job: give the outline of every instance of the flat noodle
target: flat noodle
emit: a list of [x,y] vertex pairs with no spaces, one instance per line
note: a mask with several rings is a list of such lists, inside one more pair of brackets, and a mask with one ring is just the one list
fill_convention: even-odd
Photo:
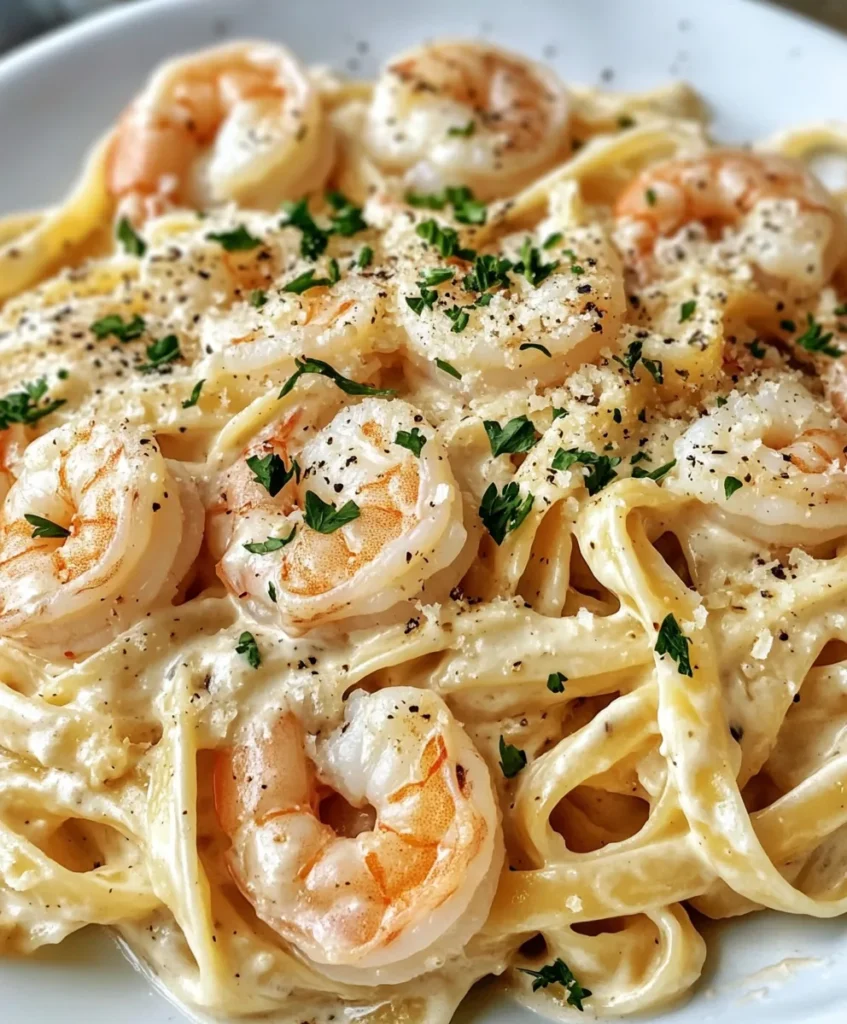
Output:
[[484,44],[435,42],[395,58],[376,83],[348,82],[267,43],[236,44],[168,63],[94,152],[64,204],[0,222],[3,388],[0,404],[0,951],[27,954],[91,923],[114,927],[153,981],[193,1013],[280,1021],[447,1024],[472,983],[483,977],[549,1019],[653,1012],[691,991],[706,951],[687,909],[722,918],[769,908],[826,919],[847,912],[847,754],[847,392],[847,236],[843,195],[830,195],[805,170],[820,152],[847,152],[847,126],[817,125],[787,131],[747,152],[715,147],[702,100],[684,84],[632,95],[563,86],[548,70]]

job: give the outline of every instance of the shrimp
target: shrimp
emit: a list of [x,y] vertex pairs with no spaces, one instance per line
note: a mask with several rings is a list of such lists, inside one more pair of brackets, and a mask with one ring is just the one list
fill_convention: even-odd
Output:
[[26,427],[21,424],[11,424],[0,432],[0,501],[4,500],[15,480],[20,474],[23,453],[28,442]]
[[[254,613],[263,618],[276,618],[289,633],[297,634],[322,623],[383,612],[420,592],[426,581],[454,564],[466,541],[461,496],[441,442],[421,414],[405,401],[367,398],[358,405],[342,409],[298,449],[295,437],[265,445],[262,450],[276,452],[291,472],[295,460],[298,468],[275,496],[229,487],[226,492],[227,511],[231,514],[229,539],[218,567],[218,575],[235,594],[248,597]],[[322,509],[345,510],[341,525],[321,523],[309,512],[310,502]],[[273,538],[274,550],[256,552],[246,548]]]
[[12,637],[47,654],[55,652],[70,657],[102,646],[153,607],[170,602],[198,553],[203,531],[203,509],[193,485],[178,464],[165,462],[154,439],[135,431],[85,421],[63,425],[33,441],[24,452],[21,469],[4,502],[0,528],[0,635]]
[[764,380],[749,394],[732,393],[723,407],[716,408],[695,422],[674,444],[677,469],[665,486],[681,491],[717,508],[742,533],[768,543],[789,545],[823,543],[847,533],[847,428],[833,426],[837,421],[830,410],[798,383],[785,378],[777,382]]
[[[754,264],[766,276],[808,294],[820,289],[828,281],[847,250],[844,219],[831,195],[801,162],[780,155],[733,150],[717,150],[689,159],[674,159],[642,171],[618,199],[615,208],[618,244],[643,279],[657,275],[663,239],[674,239],[667,248],[669,264],[679,267],[679,251],[685,251],[696,238],[690,227],[697,224],[710,240],[722,242],[723,254]],[[682,242],[678,233],[688,228]]]
[[405,174],[406,184],[429,192],[445,185],[469,185],[482,198],[509,195],[547,170],[569,146],[569,104],[565,88],[549,70],[491,45],[466,41],[443,41],[425,45],[393,59],[376,85],[365,128],[365,143],[371,158],[386,169]]
[[[441,698],[429,690],[392,686],[373,694],[355,691],[346,705],[345,723],[325,737],[307,737],[297,716],[288,710],[272,723],[252,723],[238,746],[218,755],[214,778],[215,803],[220,825],[233,842],[227,859],[233,878],[260,918],[332,978],[355,983],[396,983],[430,970],[461,949],[482,924],[490,906],[503,855],[497,804],[487,766]],[[321,819],[321,801],[329,790],[360,812],[347,812],[347,833]]]
[[[231,373],[247,373],[281,367],[292,368],[295,356],[308,352],[341,368],[376,351],[392,351],[399,343],[386,315],[385,291],[382,282],[351,270],[338,281],[326,287],[315,287],[299,295],[287,292],[270,292],[260,309],[243,301],[220,315],[207,315],[202,323],[201,343],[208,355],[202,374],[221,370]],[[320,266],[315,273],[323,276]]]
[[[626,311],[622,269],[617,255],[601,229],[575,227],[559,233],[561,239],[550,249],[542,249],[542,237],[534,240],[523,234],[503,238],[497,257],[509,259],[506,282],[487,294],[488,305],[475,304],[482,296],[467,286],[474,264],[453,262],[453,279],[433,289],[434,301],[417,311],[408,303],[421,293],[420,281],[431,271],[445,267],[430,246],[423,259],[415,246],[400,270],[396,313],[408,336],[408,356],[416,373],[443,388],[468,398],[485,393],[497,393],[535,382],[541,386],[559,383],[576,367],[595,358],[601,349],[613,343]],[[514,269],[530,240],[541,265],[553,268],[541,280]],[[467,321],[458,332],[457,314]],[[456,374],[443,369],[446,362]]]
[[160,68],[123,115],[111,139],[106,160],[107,188],[122,212],[137,223],[179,204],[197,207],[233,201],[242,206],[275,207],[282,199],[320,188],[329,171],[333,152],[332,134],[324,119],[320,98],[302,65],[283,46],[249,42],[224,45],[169,62]]

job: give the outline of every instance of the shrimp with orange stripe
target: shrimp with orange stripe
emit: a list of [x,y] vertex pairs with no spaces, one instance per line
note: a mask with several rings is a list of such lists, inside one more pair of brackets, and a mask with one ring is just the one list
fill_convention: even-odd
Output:
[[380,613],[416,596],[438,577],[449,588],[459,581],[467,535],[463,523],[462,500],[443,444],[421,413],[405,401],[366,396],[360,403],[342,408],[327,422],[314,410],[288,414],[284,422],[247,449],[219,482],[216,523],[209,526],[210,545],[219,558],[218,574],[233,593],[247,600],[255,617],[278,622],[293,635],[325,623]]
[[503,856],[497,804],[487,766],[442,699],[432,692],[409,687],[390,687],[374,693],[354,692],[347,703],[345,721],[327,736],[309,736],[295,712],[287,709],[275,719],[253,721],[243,732],[236,747],[219,753],[215,771],[215,801],[219,822],[232,841],[227,861],[233,878],[260,918],[329,976],[349,983],[394,984],[429,970],[459,952],[487,917]]
[[109,143],[106,156],[106,184],[121,213],[138,224],[177,206],[199,208],[234,201],[240,205],[272,209],[281,201],[320,188],[329,171],[334,149],[331,131],[323,113],[320,97],[305,69],[293,55],[277,44],[249,42],[224,45],[170,61],[160,68],[123,115]]
[[46,655],[75,656],[102,646],[153,608],[170,603],[198,553],[203,531],[202,504],[185,471],[163,457],[154,438],[137,430],[84,421],[64,425],[34,440],[24,451],[18,476],[4,499],[0,533],[0,635],[16,639]]
[[691,159],[675,159],[650,167],[637,176],[621,195],[615,205],[616,240],[625,258],[643,280],[677,273],[686,261],[682,257],[710,259],[716,257],[727,265],[749,264],[756,268],[765,283],[787,286],[796,294],[812,294],[826,284],[847,252],[847,235],[844,218],[832,196],[801,161],[775,154],[726,149],[712,151]]

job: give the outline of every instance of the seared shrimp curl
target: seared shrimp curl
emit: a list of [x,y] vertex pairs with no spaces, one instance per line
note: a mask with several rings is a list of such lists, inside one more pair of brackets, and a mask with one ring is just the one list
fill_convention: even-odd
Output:
[[20,474],[4,500],[0,535],[0,635],[12,637],[47,654],[71,656],[101,647],[154,606],[170,602],[198,553],[203,531],[202,507],[193,485],[176,465],[164,460],[153,438],[130,430],[86,422],[66,425],[40,437],[25,449]]
[[[757,267],[767,277],[791,286],[796,291],[810,294],[825,285],[847,250],[844,219],[831,195],[801,162],[780,155],[730,150],[718,150],[690,159],[668,161],[642,171],[619,198],[615,210],[618,227],[616,238],[623,252],[644,279],[661,271],[656,258],[662,239],[672,239],[684,229],[697,225],[708,241],[721,242],[724,253],[730,260],[739,258]],[[668,248],[670,268],[678,268],[678,245]],[[689,230],[682,248],[687,248],[692,238]]]
[[484,198],[510,194],[544,172],[568,147],[569,104],[564,87],[548,69],[485,43],[446,41],[428,44],[395,58],[387,67],[377,85],[367,119],[365,142],[373,158],[387,170],[403,173],[409,186],[429,191],[447,185],[468,185]]
[[275,207],[282,199],[320,188],[330,168],[333,147],[330,129],[324,121],[320,99],[305,70],[291,53],[276,44],[254,42],[225,45],[165,63],[122,117],[109,145],[106,174],[109,192],[119,202],[119,210],[139,222],[177,205],[201,207],[231,201],[243,206]]
[[[693,424],[673,447],[679,470],[665,484],[718,508],[739,532],[773,544],[787,545],[823,543],[847,533],[847,428],[834,429],[832,413],[798,383],[764,381],[750,394],[733,393],[723,407],[716,408]],[[727,488],[727,479],[736,481]]]
[[[355,692],[346,706],[346,722],[326,737],[308,738],[297,716],[289,711],[271,723],[253,723],[235,749],[219,755],[215,773],[215,802],[221,826],[233,841],[228,860],[232,875],[260,918],[333,978],[356,983],[396,983],[423,973],[459,951],[485,920],[502,858],[497,805],[486,765],[441,698],[429,691],[395,686],[372,694]],[[351,807],[320,819],[319,803],[334,791]]]
[[[453,564],[466,540],[460,494],[441,443],[420,414],[406,402],[368,398],[358,405],[344,409],[299,448],[295,439],[262,445],[262,451],[287,453],[289,470],[295,459],[300,469],[273,498],[257,484],[248,492],[225,485],[230,536],[217,572],[233,593],[249,597],[254,612],[264,618],[279,618],[287,631],[297,634],[319,624],[354,616],[367,616],[382,612],[419,593],[427,580]],[[309,504],[343,514],[342,525],[318,521]],[[272,550],[255,551],[255,545],[273,537]]]

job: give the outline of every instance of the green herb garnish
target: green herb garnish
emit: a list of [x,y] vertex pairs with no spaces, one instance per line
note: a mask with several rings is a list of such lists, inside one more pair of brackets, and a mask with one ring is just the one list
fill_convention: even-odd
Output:
[[690,663],[688,650],[691,640],[683,634],[673,614],[667,614],[660,627],[655,648],[656,653],[660,655],[668,654],[678,665],[678,671],[680,675],[693,676],[693,671]]
[[427,439],[416,426],[410,431],[399,430],[395,436],[394,443],[412,452],[416,457],[420,457],[421,452],[427,441]]
[[50,520],[34,514],[24,514],[24,518],[28,524],[34,527],[31,538],[65,538],[71,535],[69,530]]
[[300,377],[306,374],[314,374],[324,376],[330,379],[345,393],[351,395],[392,396],[397,392],[393,389],[381,389],[354,381],[342,375],[329,364],[316,358],[304,357],[295,359],[296,370],[286,382],[279,394],[280,398],[286,396],[295,386]]
[[293,477],[299,483],[301,471],[296,459],[292,459],[290,467],[286,468],[283,459],[275,452],[262,457],[255,455],[247,458],[246,463],[248,467],[254,474],[254,481],[262,485],[272,497],[276,496]]
[[310,491],[306,493],[304,520],[307,526],[316,531],[323,534],[331,534],[346,524],[358,519],[361,514],[360,508],[351,500],[338,509],[332,504],[324,503],[316,493]]
[[435,362],[437,367],[457,379],[462,379],[462,374],[453,366],[447,361],[436,357]]
[[47,380],[43,377],[34,382],[22,384],[23,391],[10,393],[0,399],[0,431],[7,429],[12,423],[33,424],[65,404],[65,399],[56,399],[39,404],[48,392]]
[[186,409],[197,405],[203,387],[206,379],[200,379],[194,386],[189,398],[181,402],[182,408]]
[[696,300],[689,300],[681,304],[680,311],[680,318],[679,322],[683,323],[690,319],[695,313],[697,306]]
[[513,778],[527,765],[527,758],[525,752],[511,744],[506,743],[501,735],[499,740],[500,766],[504,776],[507,778]]
[[819,352],[834,358],[840,357],[843,353],[841,349],[829,344],[834,336],[832,332],[824,334],[822,325],[816,322],[812,314],[807,314],[807,329],[801,336],[796,339],[796,344],[808,351],[814,353]]
[[727,500],[738,490],[743,486],[742,481],[732,476],[727,476],[724,480],[724,489],[725,497]]
[[251,250],[263,244],[262,239],[253,236],[244,225],[240,224],[237,228],[230,231],[207,233],[206,239],[217,242],[228,252]]
[[146,347],[146,354],[148,362],[139,365],[137,369],[144,374],[162,370],[162,368],[170,369],[167,365],[182,356],[177,336],[172,334],[156,340]]
[[555,672],[548,675],[547,683],[547,687],[551,692],[556,693],[564,692],[565,687],[564,684],[569,680],[567,676],[560,672]]
[[257,669],[261,663],[261,657],[256,639],[251,632],[245,631],[240,634],[235,650],[236,652],[244,657],[252,668]]
[[287,546],[294,538],[296,531],[296,526],[294,526],[288,536],[284,538],[270,537],[263,541],[246,543],[242,546],[252,554],[265,554],[274,552]]
[[123,342],[134,340],[141,336],[146,327],[144,319],[136,313],[129,321],[125,322],[120,314],[109,314],[91,323],[90,328],[97,338],[101,340],[111,335]]
[[141,258],[146,253],[147,245],[143,239],[135,230],[129,219],[125,217],[121,217],[118,222],[116,228],[116,237],[128,254]]
[[534,446],[537,440],[537,436],[534,425],[524,414],[511,419],[502,429],[497,421],[484,420],[483,424],[490,443],[492,455],[496,457],[500,455],[527,452]]
[[582,1002],[593,993],[579,984],[572,972],[563,960],[556,958],[552,964],[545,965],[538,971],[522,968],[518,968],[521,972],[529,975],[534,978],[531,990],[535,991],[553,984],[562,985],[568,992],[567,1004],[573,1006],[582,1013],[584,1009]]
[[553,458],[552,465],[553,470],[566,470],[578,462],[589,470],[584,474],[586,486],[590,496],[595,495],[618,475],[615,468],[621,461],[620,457],[612,457],[574,448],[568,450],[558,449]]
[[507,534],[517,529],[523,522],[533,506],[534,496],[530,493],[522,500],[519,485],[515,482],[511,482],[505,486],[500,494],[495,484],[491,483],[485,492],[479,510],[480,519],[498,546],[502,544]]

